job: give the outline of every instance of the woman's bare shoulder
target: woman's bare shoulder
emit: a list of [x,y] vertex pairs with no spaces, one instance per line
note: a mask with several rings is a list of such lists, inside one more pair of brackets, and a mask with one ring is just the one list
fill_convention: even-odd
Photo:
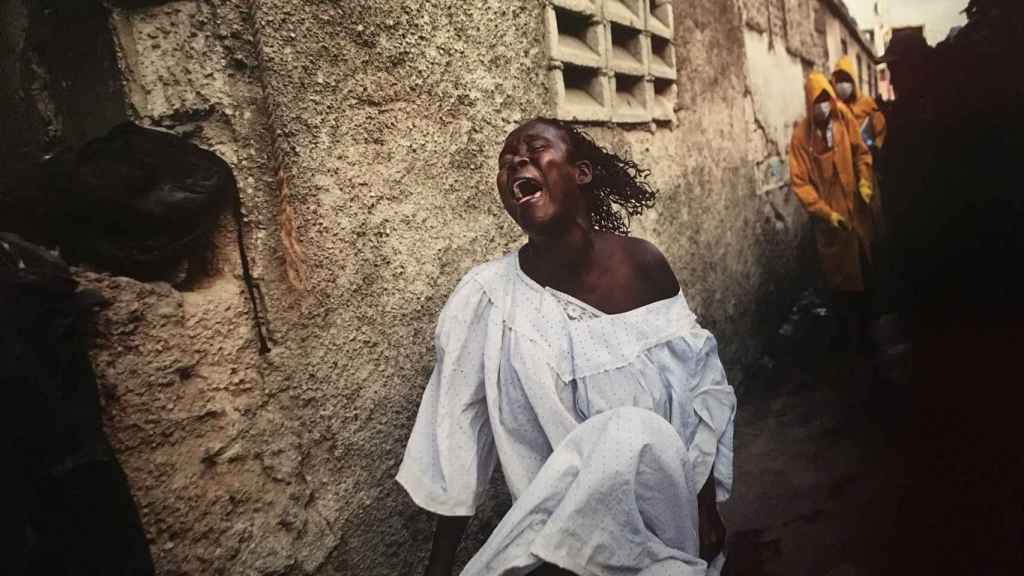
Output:
[[618,243],[626,258],[633,273],[649,286],[655,300],[670,298],[676,295],[680,288],[677,278],[669,262],[662,252],[653,243],[640,238],[619,236]]

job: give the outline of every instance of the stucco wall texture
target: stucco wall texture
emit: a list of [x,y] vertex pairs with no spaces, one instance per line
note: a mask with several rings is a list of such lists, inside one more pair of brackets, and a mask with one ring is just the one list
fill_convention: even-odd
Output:
[[[433,361],[431,338],[437,313],[462,273],[521,244],[523,236],[502,211],[493,186],[497,152],[505,134],[521,120],[550,113],[540,0],[390,0],[362,1],[262,0],[182,0],[135,8],[116,1],[109,21],[129,115],[139,122],[170,129],[223,156],[235,169],[245,208],[245,229],[270,321],[273,352],[259,358],[228,221],[218,239],[215,268],[205,282],[188,292],[82,270],[80,278],[112,300],[99,319],[94,357],[101,383],[107,425],[128,474],[160,574],[412,574],[423,570],[433,521],[413,505],[393,479]],[[675,126],[591,127],[597,140],[649,167],[661,194],[657,208],[634,222],[635,234],[652,240],[667,253],[700,320],[717,334],[731,378],[740,384],[744,365],[758,357],[757,334],[785,309],[792,287],[805,271],[799,257],[805,217],[789,193],[770,198],[759,188],[756,163],[764,158],[766,133],[751,102],[740,0],[677,0],[674,7],[680,84]],[[279,163],[288,175],[288,198],[307,266],[304,289],[295,288],[286,278],[281,231],[281,189],[272,172]],[[474,523],[463,556],[470,554],[509,503],[497,479],[490,504]]]

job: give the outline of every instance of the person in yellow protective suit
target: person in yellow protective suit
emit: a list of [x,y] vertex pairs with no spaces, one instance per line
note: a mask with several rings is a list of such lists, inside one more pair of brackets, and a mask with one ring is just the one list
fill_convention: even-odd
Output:
[[882,149],[886,136],[886,120],[874,99],[869,95],[862,92],[859,88],[859,80],[856,68],[849,56],[843,56],[837,63],[832,75],[833,85],[837,96],[851,111],[858,124],[862,138],[869,148],[873,148],[877,151]]
[[837,63],[832,73],[833,86],[837,96],[850,110],[858,124],[861,137],[871,152],[873,163],[871,181],[873,195],[869,204],[873,221],[874,243],[872,255],[875,271],[875,289],[871,305],[882,321],[883,332],[892,335],[892,327],[896,325],[891,305],[899,291],[899,275],[889,243],[891,228],[886,225],[890,216],[888,212],[890,197],[889,190],[883,188],[880,165],[884,159],[882,150],[887,137],[887,120],[872,97],[861,90],[857,70],[849,56],[843,56]]
[[[873,98],[860,90],[858,74],[853,62],[849,56],[843,56],[837,63],[832,75],[833,87],[837,97],[849,108],[858,125],[861,137],[872,153],[873,163],[877,166],[879,155],[884,144],[887,130],[886,119]],[[884,236],[882,212],[882,200],[879,193],[880,188],[877,170],[873,170],[871,178],[874,199],[870,203],[872,216],[874,220],[876,236]]]
[[865,290],[870,285],[872,244],[874,235],[870,205],[873,194],[871,182],[872,155],[860,136],[858,124],[849,109],[839,102],[828,79],[818,72],[808,76],[805,86],[807,114],[794,130],[789,151],[789,163],[792,189],[814,220],[817,249],[826,283],[833,293],[833,299],[841,327],[840,342],[848,342],[851,336],[863,345],[868,324],[869,296]]

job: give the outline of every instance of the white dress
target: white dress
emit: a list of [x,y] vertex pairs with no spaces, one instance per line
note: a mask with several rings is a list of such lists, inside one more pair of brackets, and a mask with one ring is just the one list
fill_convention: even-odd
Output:
[[520,270],[517,251],[473,269],[460,282],[442,310],[435,333],[436,362],[396,479],[420,507],[444,516],[470,516],[476,511],[498,458],[515,504],[464,570],[462,576],[522,575],[546,561],[583,576],[666,575],[702,575],[719,571],[722,557],[708,566],[698,556],[696,493],[713,474],[718,501],[727,499],[732,487],[733,428],[736,400],[724,372],[713,336],[698,325],[682,294],[620,314],[606,314],[566,294],[539,285]]

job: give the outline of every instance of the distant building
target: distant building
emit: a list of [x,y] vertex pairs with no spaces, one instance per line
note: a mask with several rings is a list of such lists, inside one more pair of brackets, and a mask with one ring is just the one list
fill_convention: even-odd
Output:
[[876,98],[879,94],[878,69],[878,56],[883,52],[873,39],[878,35],[874,27],[869,35],[863,33],[844,2],[840,0],[819,0],[820,18],[825,22],[823,27],[828,71],[832,69],[841,57],[850,56],[857,68],[860,91]]
[[[878,0],[874,2],[870,16],[862,24],[866,26],[861,32],[872,46],[875,54],[880,55],[884,53],[892,34],[892,30],[889,24],[890,20],[888,2],[887,0]],[[893,100],[895,95],[891,85],[888,68],[885,63],[877,63],[875,67],[874,81],[876,85],[873,93],[879,100]]]

